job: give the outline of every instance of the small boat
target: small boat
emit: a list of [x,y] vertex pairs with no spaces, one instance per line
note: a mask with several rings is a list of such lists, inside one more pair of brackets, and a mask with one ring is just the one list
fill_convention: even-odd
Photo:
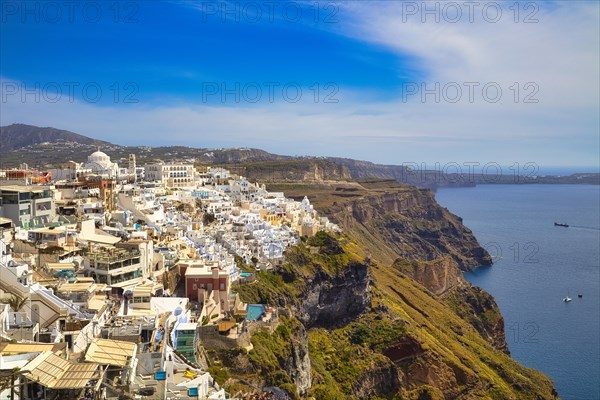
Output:
[[554,222],[554,226],[565,227],[569,227],[569,225],[565,223],[562,223]]
[[568,296],[564,298],[563,297],[563,302],[570,302],[573,300]]
[[578,294],[578,298],[582,298],[583,296],[583,294]]

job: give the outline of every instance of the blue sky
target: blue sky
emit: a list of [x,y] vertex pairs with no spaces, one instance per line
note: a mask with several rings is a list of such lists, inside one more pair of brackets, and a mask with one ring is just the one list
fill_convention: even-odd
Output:
[[201,147],[258,147],[276,153],[345,156],[385,163],[422,162],[497,162],[503,165],[532,162],[542,165],[570,165],[591,166],[599,164],[599,11],[598,2],[521,2],[517,13],[513,2],[482,2],[470,21],[462,2],[454,9],[441,2],[426,3],[434,14],[425,12],[422,2],[215,2],[82,2],[72,11],[61,3],[15,2],[2,2],[0,78],[2,82],[2,125],[18,122],[61,128],[121,144],[186,145]]

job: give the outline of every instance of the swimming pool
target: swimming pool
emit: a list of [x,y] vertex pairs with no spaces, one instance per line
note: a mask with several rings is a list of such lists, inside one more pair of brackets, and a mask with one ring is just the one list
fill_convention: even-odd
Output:
[[265,309],[264,305],[260,304],[249,304],[247,307],[247,314],[246,319],[250,321],[256,321],[265,313]]
[[242,277],[248,277],[252,276],[252,273],[246,272],[241,272],[240,275]]

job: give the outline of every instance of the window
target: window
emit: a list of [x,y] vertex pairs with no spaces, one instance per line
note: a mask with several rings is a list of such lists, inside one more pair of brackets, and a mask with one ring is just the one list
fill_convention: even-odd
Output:
[[110,264],[109,269],[112,270],[118,269],[123,267],[123,264],[120,262],[114,262]]
[[225,290],[225,285],[224,283],[220,283],[220,289],[221,291]]
[[194,291],[197,290],[197,284],[194,283],[192,287],[192,288]]
[[51,209],[51,203],[49,202],[45,202],[43,203],[37,203],[36,206],[36,210],[39,211],[47,211]]
[[17,204],[18,202],[18,194],[14,193],[2,193],[2,196],[3,204]]
[[20,192],[19,195],[19,201],[22,202],[30,200],[30,193],[28,192]]

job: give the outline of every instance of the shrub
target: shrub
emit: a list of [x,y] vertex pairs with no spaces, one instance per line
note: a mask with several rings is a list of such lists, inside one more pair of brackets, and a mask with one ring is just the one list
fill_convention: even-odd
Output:
[[366,343],[370,336],[370,329],[364,325],[361,324],[357,326],[357,327],[352,333],[351,338],[351,342],[354,344],[362,344]]

